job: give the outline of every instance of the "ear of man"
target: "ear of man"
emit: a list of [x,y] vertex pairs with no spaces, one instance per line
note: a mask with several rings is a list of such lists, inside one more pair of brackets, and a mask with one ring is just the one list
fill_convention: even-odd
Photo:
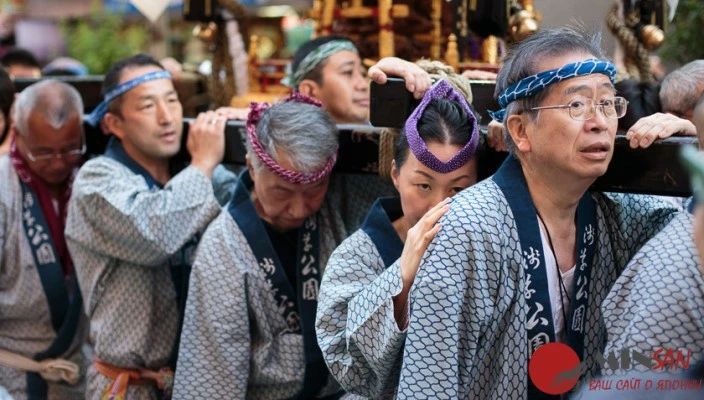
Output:
[[523,114],[515,114],[508,117],[507,124],[508,130],[517,150],[523,153],[531,152],[531,146],[529,138],[529,131],[531,124],[527,116],[524,112]]
[[111,133],[121,140],[124,138],[123,120],[118,116],[114,113],[108,112],[105,116],[103,122],[105,128],[107,128],[108,132]]
[[321,89],[318,83],[310,79],[305,79],[298,85],[298,91],[302,94],[314,98],[319,98],[320,93]]

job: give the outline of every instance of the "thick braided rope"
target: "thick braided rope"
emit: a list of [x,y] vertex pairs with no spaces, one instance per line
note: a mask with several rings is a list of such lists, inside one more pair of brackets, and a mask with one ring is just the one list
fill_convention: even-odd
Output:
[[105,115],[106,116],[109,103],[117,97],[141,84],[152,80],[163,79],[173,79],[170,73],[164,70],[159,70],[142,75],[120,84],[106,93],[103,100],[93,111],[87,118],[87,122],[93,126],[97,126]]
[[[478,122],[471,110],[464,96],[449,84],[446,80],[442,79],[435,83],[425,94],[420,103],[406,121],[405,128],[406,137],[410,148],[414,155],[422,164],[435,171],[441,173],[448,173],[458,169],[464,165],[471,159],[475,152],[478,144]],[[425,143],[420,136],[417,127],[420,119],[423,113],[431,101],[438,98],[451,100],[459,103],[468,115],[473,124],[473,128],[470,140],[447,162],[440,161],[427,147]]]
[[470,80],[465,77],[454,72],[454,68],[439,61],[434,61],[422,59],[416,62],[419,67],[428,73],[432,81],[435,82],[441,79],[444,79],[465,97],[466,101],[471,104],[473,100],[473,97]]
[[[259,159],[272,173],[289,182],[295,184],[304,185],[317,182],[328,176],[332,170],[337,160],[337,149],[329,158],[325,166],[320,171],[313,173],[304,173],[290,170],[283,167],[273,160],[259,140],[256,130],[256,126],[264,112],[272,106],[272,104],[266,103],[258,103],[252,102],[250,105],[250,111],[246,125],[248,139],[254,152]],[[293,101],[313,105],[317,107],[323,107],[320,102],[307,96],[294,92],[287,98],[282,101],[285,102]]]
[[[229,50],[230,45],[226,27],[226,22],[222,21],[217,24],[215,43],[215,50],[212,62],[212,69],[209,86],[211,91],[211,96],[216,107],[228,106],[235,92],[235,82],[232,56]],[[224,71],[225,82],[222,82],[221,75]]]
[[378,174],[385,179],[390,179],[392,163],[395,155],[395,142],[400,134],[400,130],[395,128],[384,128],[380,133],[379,143]]
[[358,54],[358,50],[353,43],[347,40],[332,40],[315,49],[305,56],[296,68],[296,71],[289,72],[288,76],[282,79],[282,84],[286,85],[294,90],[298,90],[298,86],[305,78],[308,74],[329,57],[341,51],[350,51]]
[[[607,26],[617,39],[624,49],[626,69],[629,75],[638,75],[632,77],[641,80],[653,80],[654,78],[650,70],[649,52],[637,37],[633,29],[639,24],[640,20],[637,12],[632,12],[627,15],[624,22],[618,15],[618,5],[614,4],[609,11],[606,18]],[[634,66],[638,71],[631,71]]]
[[608,62],[597,59],[588,59],[579,62],[567,64],[559,68],[545,71],[526,77],[511,85],[499,94],[498,101],[502,109],[494,112],[489,111],[490,116],[495,120],[499,122],[503,122],[506,107],[513,101],[523,98],[530,97],[543,90],[550,85],[567,79],[596,73],[600,73],[608,76],[613,84],[615,78],[616,70],[615,66]]

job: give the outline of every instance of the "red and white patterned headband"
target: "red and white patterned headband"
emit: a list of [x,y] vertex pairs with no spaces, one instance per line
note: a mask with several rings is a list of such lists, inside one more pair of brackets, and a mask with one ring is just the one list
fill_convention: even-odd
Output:
[[[256,133],[256,126],[264,112],[273,105],[269,103],[258,103],[252,102],[250,105],[250,110],[246,124],[248,139],[254,152],[261,162],[273,173],[285,180],[294,184],[304,185],[317,182],[328,176],[336,163],[339,146],[329,158],[324,168],[318,172],[312,173],[303,173],[287,169],[278,164],[265,150]],[[294,91],[290,96],[281,102],[288,102],[292,101],[322,107],[322,104],[317,100]]]

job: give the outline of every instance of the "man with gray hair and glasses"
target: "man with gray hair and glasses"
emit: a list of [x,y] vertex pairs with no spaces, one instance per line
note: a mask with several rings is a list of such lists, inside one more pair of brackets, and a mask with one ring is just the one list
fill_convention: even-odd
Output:
[[324,398],[338,395],[341,389],[329,373],[317,343],[314,326],[320,281],[329,255],[348,234],[339,211],[341,201],[330,174],[337,157],[338,141],[335,123],[316,100],[295,93],[286,101],[272,105],[262,104],[252,106],[247,123],[247,169],[241,175],[231,203],[209,226],[200,243],[192,272],[175,381],[174,399],[226,398],[231,399],[257,398],[276,399],[305,398]]
[[[492,116],[505,124],[510,154],[495,175],[455,195],[445,216],[439,222],[442,226],[424,256],[410,294],[409,324],[398,393],[399,398],[543,399],[569,391],[581,377],[593,375],[600,369],[596,357],[606,338],[598,307],[623,268],[639,247],[672,219],[676,209],[659,200],[644,196],[602,194],[588,190],[594,181],[606,171],[613,154],[617,120],[625,114],[626,100],[616,96],[613,83],[616,68],[606,60],[599,45],[600,37],[589,37],[568,27],[539,32],[510,49],[498,78],[496,92],[502,109]],[[565,370],[559,370],[562,361],[575,362]],[[529,375],[529,360],[537,363]],[[542,362],[535,355],[548,352]]]
[[85,359],[81,351],[87,332],[87,326],[72,260],[67,248],[64,234],[67,206],[73,181],[86,149],[82,123],[83,103],[79,94],[72,86],[48,79],[30,86],[20,93],[14,107],[14,134],[10,154],[0,158],[0,259],[0,387],[5,387],[14,399],[56,399],[83,398]]

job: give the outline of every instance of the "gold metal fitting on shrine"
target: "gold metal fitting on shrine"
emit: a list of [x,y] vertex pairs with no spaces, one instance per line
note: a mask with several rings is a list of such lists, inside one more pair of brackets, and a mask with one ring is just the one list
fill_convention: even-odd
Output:
[[216,37],[217,31],[217,24],[214,22],[207,23],[209,24],[202,23],[195,26],[192,33],[194,36],[208,43],[213,43]]
[[650,51],[656,50],[663,45],[665,38],[665,33],[657,25],[644,25],[641,32],[642,40],[645,47]]

